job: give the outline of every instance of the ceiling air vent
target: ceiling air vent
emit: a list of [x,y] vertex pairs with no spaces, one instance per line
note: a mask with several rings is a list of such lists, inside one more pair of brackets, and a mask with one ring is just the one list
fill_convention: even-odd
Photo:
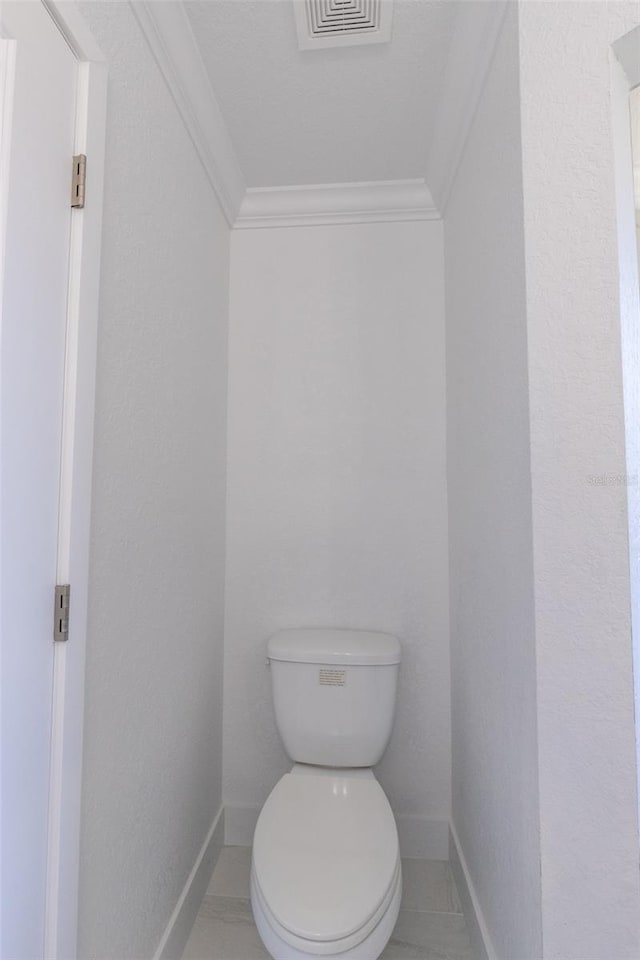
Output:
[[391,39],[392,0],[294,0],[294,6],[299,44],[300,50],[324,49],[328,47],[346,46],[387,42]]

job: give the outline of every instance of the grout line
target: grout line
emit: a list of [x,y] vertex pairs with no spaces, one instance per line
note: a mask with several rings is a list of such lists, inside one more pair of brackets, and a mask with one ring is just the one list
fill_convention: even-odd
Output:
[[[406,908],[401,905],[400,911],[406,913],[424,915],[434,915],[460,917],[464,919],[464,915],[462,911],[450,910],[439,910],[427,909],[423,910],[414,908]],[[235,902],[240,901],[244,903],[250,903],[250,897],[231,896],[206,894],[203,898],[202,905],[207,901],[211,903],[218,901],[230,901]]]
[[400,913],[433,916],[447,916],[456,917],[464,919],[464,914],[459,911],[426,910],[419,910],[407,908],[403,908],[401,904]]

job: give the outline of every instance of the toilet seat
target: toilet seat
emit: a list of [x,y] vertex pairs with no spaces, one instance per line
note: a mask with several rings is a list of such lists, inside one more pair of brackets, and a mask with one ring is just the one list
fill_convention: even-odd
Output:
[[369,936],[396,900],[401,882],[397,831],[392,812],[384,792],[373,776],[350,776],[339,770],[287,774],[276,785],[261,812],[254,836],[252,871],[252,890],[260,910],[278,937],[296,950],[309,955],[336,955],[354,948]]
[[401,871],[399,863],[392,885],[384,902],[371,919],[360,930],[345,938],[336,940],[312,941],[297,937],[281,925],[270,911],[258,886],[254,872],[251,873],[251,900],[254,916],[261,938],[270,951],[271,955],[279,960],[305,960],[316,957],[347,958],[351,960],[369,960],[373,957],[377,957],[386,944],[397,919],[402,891]]

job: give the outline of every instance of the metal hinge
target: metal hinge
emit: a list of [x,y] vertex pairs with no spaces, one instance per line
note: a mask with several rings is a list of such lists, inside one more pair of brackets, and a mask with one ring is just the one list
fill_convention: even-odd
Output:
[[86,155],[80,154],[73,157],[71,204],[71,208],[83,208],[85,203],[86,177]]
[[55,590],[54,621],[53,637],[55,641],[64,641],[68,640],[69,622],[70,585],[56,585]]

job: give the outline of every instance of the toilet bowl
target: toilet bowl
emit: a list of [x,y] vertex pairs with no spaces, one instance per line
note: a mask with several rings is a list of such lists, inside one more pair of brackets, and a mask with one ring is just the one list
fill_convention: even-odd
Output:
[[381,954],[392,932],[399,911],[402,886],[397,829],[386,795],[370,770],[322,769],[297,765],[275,787],[262,810],[255,830],[251,875],[251,898],[255,920],[261,937],[270,954],[277,960],[304,960],[311,957],[334,957],[352,960],[374,960]]
[[391,807],[371,768],[379,761],[388,743],[394,715],[400,648],[397,638],[371,631],[305,629],[282,631],[269,640],[268,651],[277,727],[294,768],[277,782],[260,813],[254,835],[251,874],[251,903],[259,935],[274,960],[302,960],[321,957],[349,960],[377,960],[390,937],[399,912],[402,887],[398,835]]

